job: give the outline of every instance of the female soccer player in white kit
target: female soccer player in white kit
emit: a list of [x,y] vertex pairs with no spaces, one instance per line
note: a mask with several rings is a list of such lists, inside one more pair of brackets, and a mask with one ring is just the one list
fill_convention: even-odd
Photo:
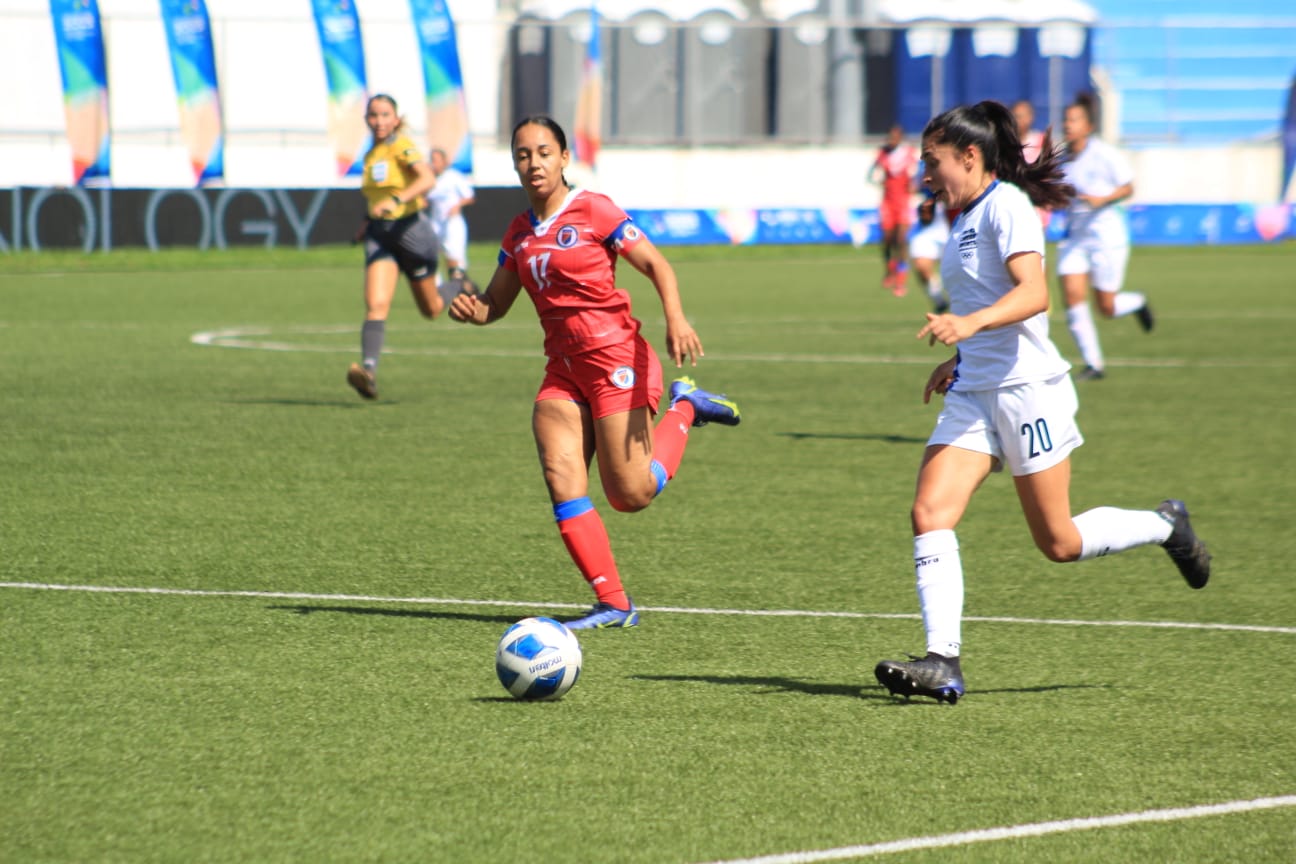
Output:
[[1005,106],[989,101],[948,111],[929,121],[921,140],[926,183],[939,201],[958,213],[940,267],[952,309],[946,314],[929,313],[918,337],[958,348],[954,356],[936,367],[923,390],[925,403],[933,393],[944,394],[944,405],[924,453],[911,514],[917,591],[927,638],[927,654],[919,660],[879,662],[874,673],[892,694],[928,696],[954,704],[965,692],[960,662],[963,574],[955,530],[974,493],[989,474],[1008,464],[1033,540],[1046,557],[1058,563],[1089,559],[1148,544],[1162,544],[1191,588],[1203,588],[1209,578],[1210,554],[1192,530],[1184,502],[1170,499],[1145,512],[1100,506],[1072,518],[1069,498],[1070,452],[1083,442],[1075,420],[1077,400],[1068,365],[1048,337],[1048,290],[1043,266],[1044,234],[1033,205],[1058,206],[1071,194],[1048,146],[1033,165],[1025,162],[1012,115]]
[[432,224],[440,244],[440,249],[446,263],[448,280],[465,279],[468,264],[467,255],[467,227],[462,210],[475,202],[475,191],[471,183],[463,173],[450,166],[446,150],[436,148],[431,151],[431,166],[436,178],[436,185],[429,194]]
[[1130,251],[1129,229],[1119,203],[1133,195],[1133,172],[1127,160],[1117,150],[1095,136],[1094,107],[1091,97],[1081,94],[1064,112],[1064,132],[1067,144],[1063,168],[1066,181],[1076,192],[1066,210],[1066,232],[1058,246],[1058,272],[1063,288],[1068,327],[1087,367],[1076,377],[1095,380],[1105,377],[1105,365],[1100,343],[1087,298],[1088,282],[1092,282],[1100,312],[1109,319],[1134,314],[1145,332],[1152,330],[1154,319],[1144,294],[1122,290]]

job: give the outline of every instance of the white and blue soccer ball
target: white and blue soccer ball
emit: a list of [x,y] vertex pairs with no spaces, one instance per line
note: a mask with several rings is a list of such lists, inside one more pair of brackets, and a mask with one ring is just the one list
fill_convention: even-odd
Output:
[[524,619],[510,626],[499,640],[496,656],[496,672],[501,683],[512,696],[526,700],[547,700],[560,698],[577,682],[582,666],[582,651],[574,633],[559,621],[546,617],[534,617]]

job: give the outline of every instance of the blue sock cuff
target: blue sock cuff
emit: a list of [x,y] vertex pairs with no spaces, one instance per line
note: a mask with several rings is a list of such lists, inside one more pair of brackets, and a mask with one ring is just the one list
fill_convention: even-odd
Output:
[[669,480],[665,467],[655,459],[651,461],[650,470],[656,481],[656,490],[655,495],[659,495],[665,488]]
[[587,496],[582,497],[559,503],[553,506],[553,511],[556,522],[562,522],[581,515],[594,509],[591,499]]

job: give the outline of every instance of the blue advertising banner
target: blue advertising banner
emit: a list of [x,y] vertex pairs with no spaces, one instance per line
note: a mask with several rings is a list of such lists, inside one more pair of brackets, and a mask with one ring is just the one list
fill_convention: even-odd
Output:
[[181,133],[187,148],[196,183],[200,186],[223,182],[223,125],[209,16],[204,0],[159,0],[167,38],[180,115]]
[[363,169],[363,159],[371,144],[371,137],[364,119],[367,90],[366,71],[359,19],[353,0],[311,0],[324,65],[329,95],[329,131],[333,144],[339,176],[360,176]]
[[[872,209],[825,210],[798,208],[766,209],[631,209],[626,212],[658,245],[777,245],[849,243],[858,246],[881,242],[879,211]],[[1235,204],[1188,204],[1138,205],[1127,208],[1131,239],[1133,245],[1232,245],[1276,241],[1296,237],[1293,227],[1293,211],[1296,205],[1280,203],[1269,205]],[[1054,213],[1047,230],[1048,241],[1055,242],[1064,235],[1066,227],[1063,215]]]
[[431,148],[443,150],[447,155],[450,166],[464,174],[472,174],[473,169],[471,136],[469,130],[462,76],[453,21],[443,0],[409,0],[417,37],[424,79],[429,143]]
[[110,135],[106,70],[100,15],[97,0],[50,0],[50,8],[57,48],[62,82],[67,135],[71,150],[74,184],[79,185],[104,185],[110,181]]

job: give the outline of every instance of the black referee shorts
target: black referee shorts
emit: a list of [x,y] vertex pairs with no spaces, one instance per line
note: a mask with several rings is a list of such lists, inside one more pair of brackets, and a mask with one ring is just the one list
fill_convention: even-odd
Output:
[[394,259],[403,274],[410,280],[427,278],[435,273],[438,259],[438,243],[430,221],[421,213],[393,220],[370,219],[365,230],[365,266],[377,260]]

